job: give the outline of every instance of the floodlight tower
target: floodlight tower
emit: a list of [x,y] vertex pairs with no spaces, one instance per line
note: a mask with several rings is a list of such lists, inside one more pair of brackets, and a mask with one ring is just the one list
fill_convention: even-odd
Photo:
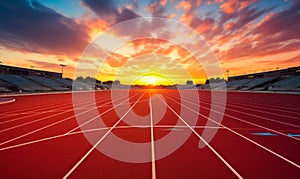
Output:
[[227,81],[229,81],[229,72],[231,72],[227,69],[226,71],[227,75]]
[[63,76],[63,70],[65,66],[66,68],[66,65],[64,64],[60,64],[61,68],[62,78]]

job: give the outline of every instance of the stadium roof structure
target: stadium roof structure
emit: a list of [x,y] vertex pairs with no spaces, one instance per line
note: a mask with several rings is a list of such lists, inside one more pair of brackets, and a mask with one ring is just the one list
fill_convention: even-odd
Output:
[[239,80],[243,79],[256,78],[276,77],[285,77],[296,76],[300,75],[300,66],[296,66],[298,67],[294,67],[283,69],[281,69],[269,71],[256,73],[240,75],[236,76],[232,76],[228,78],[228,81]]
[[46,71],[42,70],[32,69],[19,67],[4,65],[0,65],[0,74],[8,74],[25,75],[38,76],[49,77],[58,78],[62,78],[62,73]]

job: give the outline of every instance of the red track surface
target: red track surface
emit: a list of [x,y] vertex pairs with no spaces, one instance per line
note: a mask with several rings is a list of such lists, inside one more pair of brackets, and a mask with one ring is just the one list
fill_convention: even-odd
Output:
[[[300,134],[300,95],[284,94],[270,94],[250,93],[228,92],[226,108],[222,125],[209,145],[202,149],[198,147],[200,139],[194,132],[181,147],[171,154],[164,158],[144,163],[129,163],[116,160],[106,156],[96,149],[91,150],[94,146],[84,137],[83,133],[92,133],[96,131],[82,131],[78,128],[78,124],[73,110],[72,99],[72,94],[61,94],[22,96],[15,97],[16,101],[12,103],[0,105],[0,178],[18,178],[22,177],[39,178],[61,178],[65,176],[72,178],[84,177],[105,178],[149,178],[153,177],[162,178],[210,178],[214,177],[231,178],[241,177],[248,178],[300,178],[300,137],[288,135],[292,134]],[[152,90],[151,94],[158,93],[164,97],[169,106],[162,120],[155,127],[138,128],[133,126],[124,128],[127,124],[121,121],[115,128],[108,128],[103,131],[108,133],[108,137],[112,133],[125,140],[138,143],[151,142],[151,129],[153,129],[154,141],[164,137],[170,132],[170,125],[174,125],[179,119],[174,112],[179,113],[180,109],[178,92],[171,90]],[[119,119],[111,103],[109,91],[97,92],[95,96],[99,113],[103,113],[102,118],[108,127],[113,127]],[[194,129],[196,133],[201,135],[212,105],[218,109],[219,103],[211,104],[209,91],[199,91],[200,101],[200,113],[197,124]],[[130,104],[133,111],[142,116],[150,114],[148,90],[137,90],[131,92]],[[82,100],[82,111],[90,110],[91,102]],[[185,130],[192,130],[187,126],[172,128],[179,133]],[[269,136],[252,135],[261,132],[267,132],[275,135]],[[150,156],[156,146],[148,151],[139,151]],[[193,99],[184,99],[192,105],[199,102]],[[122,97],[119,101],[122,107]],[[116,149],[122,150],[122,146]],[[142,98],[138,101],[142,94]]]

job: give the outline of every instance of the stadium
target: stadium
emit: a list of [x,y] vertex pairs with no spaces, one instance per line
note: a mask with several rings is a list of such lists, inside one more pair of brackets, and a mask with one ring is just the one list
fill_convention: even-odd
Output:
[[[106,90],[111,89],[113,83],[108,83],[106,82],[102,83],[98,81],[93,84],[88,80],[76,80],[76,88],[72,89],[73,79],[62,78],[62,73],[51,72],[47,71],[29,69],[25,68],[3,65],[0,66],[0,67],[0,93],[4,95],[7,94],[29,93],[33,92],[37,93],[42,92],[53,92],[79,90]],[[189,89],[195,87],[199,89],[227,90],[238,91],[254,91],[277,92],[295,93],[300,92],[300,67],[295,67],[291,68],[257,73],[229,77],[225,87],[218,81],[210,80],[211,84],[193,84],[182,85],[181,88]],[[122,84],[114,85],[115,90],[119,87],[122,90]],[[164,86],[164,88],[175,88],[176,86]]]
[[299,50],[299,1],[257,1],[253,0],[237,1],[210,0],[204,1],[159,0],[151,1],[99,1],[85,0],[77,1],[17,0],[0,3],[0,47],[0,178],[212,178],[300,178],[300,78]]

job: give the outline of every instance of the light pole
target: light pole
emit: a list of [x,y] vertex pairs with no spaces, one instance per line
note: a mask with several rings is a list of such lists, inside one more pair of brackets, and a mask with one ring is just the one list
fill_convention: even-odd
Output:
[[60,65],[62,69],[61,68],[62,78],[63,76],[63,71],[64,67],[67,67],[65,66],[67,65],[61,64]]
[[227,81],[229,81],[229,72],[231,71],[227,70],[226,69],[227,75]]

